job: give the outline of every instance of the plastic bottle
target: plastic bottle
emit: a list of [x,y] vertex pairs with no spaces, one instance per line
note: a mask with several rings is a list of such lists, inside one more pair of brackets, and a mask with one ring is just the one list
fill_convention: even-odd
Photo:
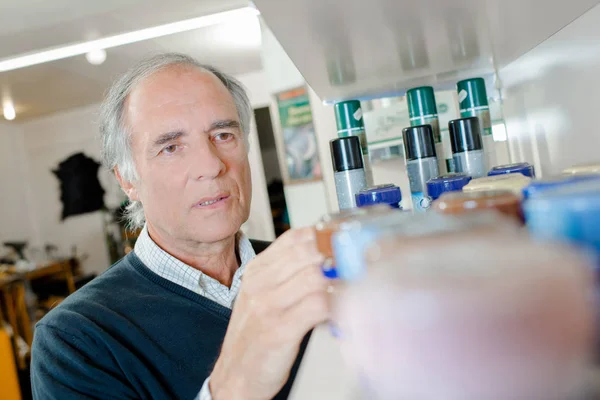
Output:
[[410,186],[413,206],[413,210],[420,212],[426,211],[430,206],[431,201],[427,194],[427,187],[426,182],[439,175],[438,160],[436,157],[436,148],[431,125],[422,125],[403,129],[403,139],[405,151],[406,165]]
[[356,193],[367,186],[367,184],[360,144],[360,139],[356,136],[349,136],[347,137],[335,139],[330,142],[334,173],[334,178],[339,208],[343,210],[356,207],[355,198]]
[[520,173],[525,176],[532,178],[535,178],[535,170],[534,166],[530,164],[525,162],[526,163],[517,163],[505,165],[497,166],[493,167],[488,173],[488,176],[492,176],[505,174]]
[[486,176],[487,169],[480,128],[478,117],[471,117],[449,121],[449,130],[454,162],[455,172],[464,173],[475,178]]
[[427,182],[427,192],[432,201],[438,199],[443,193],[457,191],[462,191],[462,188],[469,183],[472,179],[469,175],[457,173],[442,175],[432,179]]
[[414,88],[407,91],[407,98],[410,121],[412,126],[431,125],[433,134],[438,162],[438,169],[442,175],[449,172],[454,172],[453,160],[451,150],[448,146],[444,146],[442,135],[440,130],[438,114],[434,91],[432,87],[427,86]]
[[492,132],[492,124],[485,82],[483,78],[471,78],[473,79],[462,80],[457,83],[457,88],[461,118],[472,117],[477,117],[480,123],[482,139],[486,160],[486,165],[488,170],[496,164],[496,157],[495,144]]
[[400,203],[402,200],[401,190],[398,186],[391,184],[384,184],[363,189],[358,193],[356,195],[356,203],[359,208],[364,207],[369,207],[378,204],[384,204],[397,209],[401,208]]
[[363,157],[364,168],[368,186],[374,185],[373,175],[370,161],[367,138],[364,123],[363,114],[360,101],[356,100],[347,101],[338,103],[334,106],[337,128],[337,133],[338,137],[358,136],[360,141],[360,145]]

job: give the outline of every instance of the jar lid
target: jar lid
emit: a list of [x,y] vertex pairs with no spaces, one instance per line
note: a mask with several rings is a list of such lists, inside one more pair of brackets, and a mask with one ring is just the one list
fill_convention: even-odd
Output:
[[496,190],[510,190],[520,198],[522,195],[522,190],[531,182],[531,178],[525,176],[521,174],[503,174],[505,175],[500,175],[484,177],[471,180],[467,185],[463,187],[463,192],[472,192]]
[[526,162],[522,163],[517,163],[505,165],[495,166],[489,171],[488,176],[492,176],[506,174],[516,173],[520,173],[525,176],[535,178],[535,171],[534,166]]
[[461,214],[474,211],[491,210],[496,210],[504,214],[517,219],[522,222],[522,217],[520,205],[520,198],[513,192],[509,190],[490,190],[486,191],[464,192],[449,192],[445,193],[437,200],[433,202],[433,209],[448,214]]
[[379,204],[388,204],[397,209],[402,199],[400,187],[392,184],[385,184],[367,188],[361,190],[355,195],[356,199],[356,203],[358,207],[364,207]]
[[557,189],[565,186],[579,183],[588,180],[600,180],[600,175],[562,175],[559,176],[535,180],[531,181],[529,185],[523,188],[523,195],[524,199],[535,197],[549,190]]
[[472,177],[465,174],[455,173],[449,173],[451,174],[442,175],[432,179],[427,182],[427,190],[428,196],[435,200],[439,198],[442,194],[446,192],[459,191],[472,180]]
[[331,236],[340,229],[340,225],[346,222],[355,221],[372,218],[389,212],[390,208],[385,205],[377,205],[372,207],[354,208],[341,211],[338,213],[324,215],[319,222],[314,227],[316,235],[317,247],[320,252],[326,257],[333,257],[333,251],[331,247]]

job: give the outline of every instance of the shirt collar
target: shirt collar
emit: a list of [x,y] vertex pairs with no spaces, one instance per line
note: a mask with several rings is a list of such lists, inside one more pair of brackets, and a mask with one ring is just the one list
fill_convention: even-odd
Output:
[[[190,290],[210,298],[226,306],[231,306],[239,289],[240,281],[246,266],[256,255],[251,243],[247,236],[240,230],[236,235],[236,245],[241,264],[235,273],[230,289],[214,279],[173,256],[158,246],[150,236],[146,224],[135,243],[134,252],[147,267],[155,273],[162,277]],[[224,299],[223,291],[232,292]]]

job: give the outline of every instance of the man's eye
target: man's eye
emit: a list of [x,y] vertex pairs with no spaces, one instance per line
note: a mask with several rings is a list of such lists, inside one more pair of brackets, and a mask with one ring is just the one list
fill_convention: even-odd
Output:
[[162,152],[168,154],[174,153],[177,150],[178,146],[176,145],[170,145],[164,148],[163,148]]
[[222,132],[224,133],[219,133],[214,136],[215,140],[221,142],[227,141],[231,140],[234,136],[232,133],[226,132]]

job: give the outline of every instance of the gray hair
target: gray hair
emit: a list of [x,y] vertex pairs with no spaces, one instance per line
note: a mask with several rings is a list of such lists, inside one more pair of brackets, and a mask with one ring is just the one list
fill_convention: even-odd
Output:
[[[131,148],[130,133],[125,125],[125,103],[132,90],[145,79],[170,66],[187,66],[214,74],[224,85],[228,89],[234,100],[247,149],[252,113],[252,108],[247,93],[239,81],[211,66],[202,64],[190,56],[176,53],[165,53],[144,59],[128,71],[114,83],[108,91],[102,104],[100,114],[100,129],[103,145],[103,161],[106,167],[111,170],[118,168],[121,178],[128,182],[135,182],[138,178]],[[145,216],[142,204],[138,201],[130,201],[126,211],[126,216],[130,229],[142,228],[145,222]]]

